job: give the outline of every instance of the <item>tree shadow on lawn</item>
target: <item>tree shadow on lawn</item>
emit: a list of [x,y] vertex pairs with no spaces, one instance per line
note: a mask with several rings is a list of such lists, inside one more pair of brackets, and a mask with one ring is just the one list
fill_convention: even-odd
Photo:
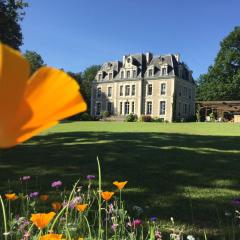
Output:
[[[240,137],[204,136],[164,133],[131,133],[97,132],[64,132],[38,136],[24,144],[9,150],[1,151],[0,178],[1,183],[0,190],[5,192],[8,187],[7,180],[14,181],[18,180],[20,176],[26,175],[37,176],[37,185],[31,188],[44,192],[49,191],[51,181],[61,179],[68,188],[80,177],[82,183],[86,184],[85,175],[90,174],[97,174],[96,156],[98,155],[101,161],[103,178],[103,190],[115,190],[112,181],[117,180],[129,180],[124,194],[130,206],[137,205],[143,208],[146,216],[157,216],[164,221],[172,217],[184,224],[195,224],[199,227],[217,227],[219,222],[217,215],[224,216],[224,212],[232,208],[229,202],[240,193],[239,175],[240,163],[240,151],[239,147]],[[18,184],[11,184],[11,189],[17,191]]]

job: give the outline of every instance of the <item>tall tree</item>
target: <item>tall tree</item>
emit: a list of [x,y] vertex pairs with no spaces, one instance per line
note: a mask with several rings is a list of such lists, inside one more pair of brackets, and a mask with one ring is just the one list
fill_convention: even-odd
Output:
[[92,83],[95,78],[97,73],[100,69],[101,66],[97,65],[93,65],[85,69],[82,75],[82,80],[81,89],[86,101],[88,105],[88,112],[90,112],[91,95],[91,91]]
[[41,56],[41,55],[34,51],[31,51],[27,50],[24,54],[24,56],[28,61],[30,65],[31,69],[31,74],[35,72],[36,70],[45,65],[43,60]]
[[69,72],[67,73],[71,76],[80,84],[81,88],[81,92],[88,106],[88,110],[86,111],[90,112],[91,96],[91,89],[92,83],[95,78],[95,77],[101,66],[97,65],[93,65],[85,69],[83,73],[77,73]]
[[214,61],[214,65],[209,67],[208,73],[200,76],[199,81],[199,85],[197,89],[197,100],[240,100],[240,27],[235,27],[234,31],[231,32],[220,44],[220,49]]
[[19,22],[22,20],[25,13],[23,9],[29,5],[24,1],[22,0],[0,0],[0,41],[12,47],[12,48],[19,49],[23,42],[23,38],[21,28]]

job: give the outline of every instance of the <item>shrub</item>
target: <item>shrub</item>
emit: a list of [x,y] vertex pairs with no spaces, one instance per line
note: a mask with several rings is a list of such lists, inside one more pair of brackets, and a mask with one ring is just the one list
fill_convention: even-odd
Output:
[[79,118],[80,121],[92,121],[93,120],[90,114],[86,112],[84,113],[82,113]]
[[138,118],[136,114],[130,113],[130,114],[126,116],[125,121],[128,122],[136,122]]
[[156,118],[158,117],[155,118],[151,121],[156,122],[164,122],[164,118]]
[[153,119],[152,118],[150,115],[142,115],[141,117],[141,121],[144,122],[152,122]]
[[107,111],[102,111],[100,114],[101,118],[106,118],[110,116],[110,113]]

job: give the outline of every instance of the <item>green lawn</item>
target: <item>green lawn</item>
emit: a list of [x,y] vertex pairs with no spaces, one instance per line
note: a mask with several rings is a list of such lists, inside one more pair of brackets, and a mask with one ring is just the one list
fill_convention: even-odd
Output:
[[[180,224],[185,225],[189,228],[194,227],[196,231],[204,228],[213,232],[219,225],[229,221],[224,215],[227,210],[232,212],[233,208],[229,202],[240,194],[240,125],[227,123],[178,123],[174,124],[156,123],[126,123],[104,122],[77,122],[73,123],[63,123],[51,129],[46,133],[36,137],[24,144],[15,148],[1,152],[0,177],[1,184],[0,188],[1,192],[8,188],[8,179],[13,181],[24,175],[36,176],[37,182],[35,189],[45,191],[50,190],[49,183],[53,180],[61,179],[65,185],[69,186],[80,177],[82,183],[85,184],[85,175],[90,174],[97,174],[96,155],[101,159],[104,184],[104,189],[113,191],[114,187],[110,184],[114,180],[128,180],[125,197],[128,201],[129,206],[138,205],[144,209],[144,217],[151,216],[156,216],[164,222],[168,221],[171,216]],[[9,187],[14,190],[18,185],[13,184]]]

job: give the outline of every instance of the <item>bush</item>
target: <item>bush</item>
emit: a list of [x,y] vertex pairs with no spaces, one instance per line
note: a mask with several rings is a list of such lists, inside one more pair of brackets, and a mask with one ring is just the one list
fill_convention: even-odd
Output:
[[157,117],[153,119],[153,122],[164,122],[164,118],[157,118]]
[[100,114],[101,118],[106,118],[110,116],[110,113],[107,111],[102,111]]
[[136,122],[138,118],[136,114],[130,113],[130,114],[126,116],[125,121],[126,122]]
[[152,122],[153,120],[151,116],[149,115],[142,115],[141,117],[141,121],[144,122]]
[[92,121],[93,120],[90,114],[89,114],[85,112],[86,113],[82,113],[79,118],[80,121]]

